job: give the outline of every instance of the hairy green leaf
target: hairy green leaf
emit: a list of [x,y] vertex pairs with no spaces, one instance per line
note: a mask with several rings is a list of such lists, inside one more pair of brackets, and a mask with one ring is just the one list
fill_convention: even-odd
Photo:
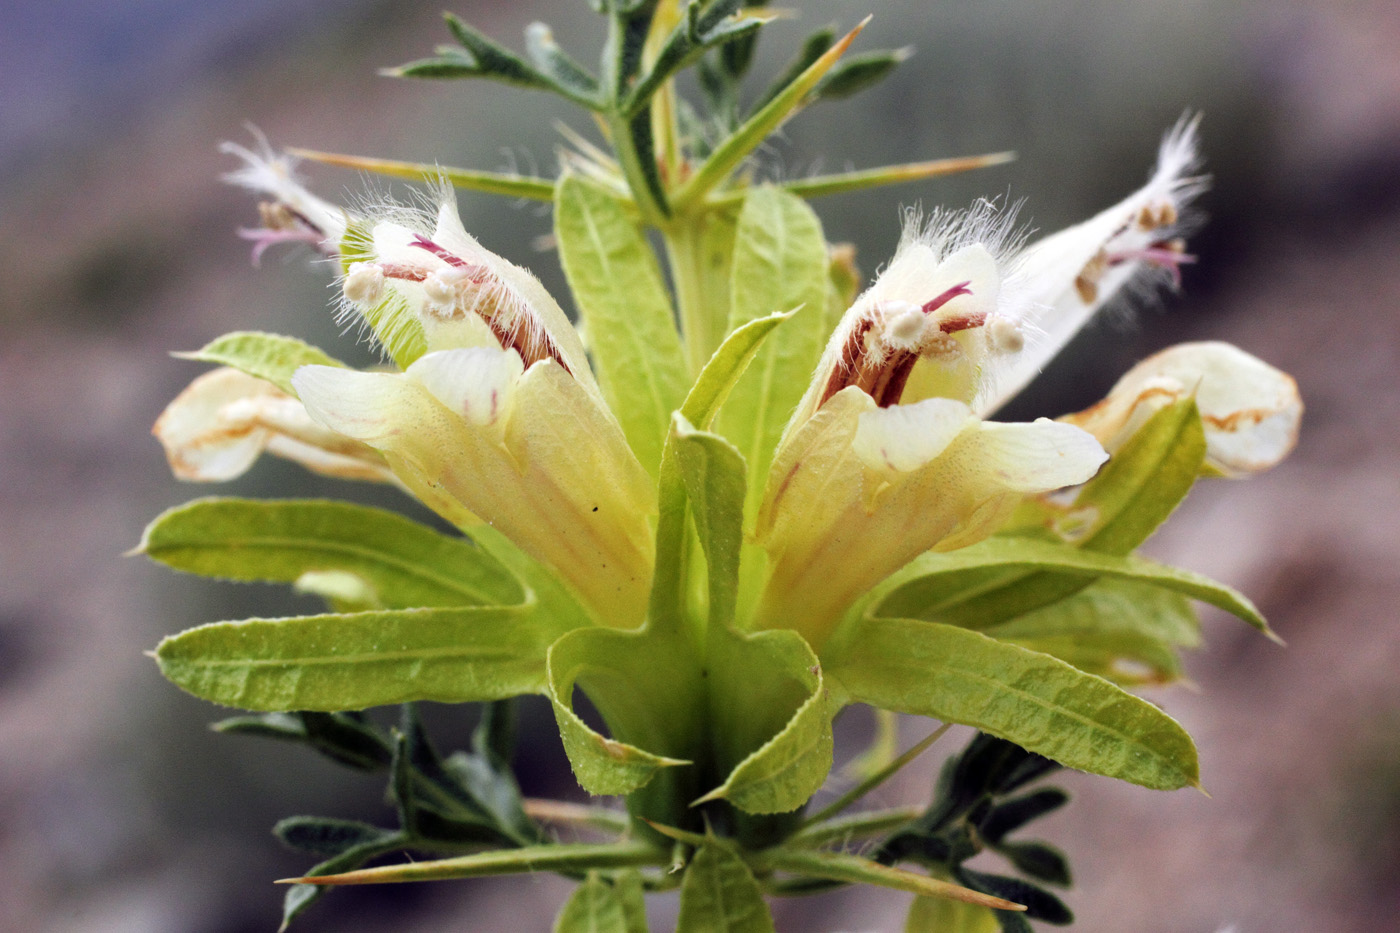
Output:
[[1084,673],[1056,659],[953,626],[905,619],[860,619],[826,663],[828,676],[844,690],[848,699],[880,707],[970,725],[1068,766],[1157,789],[1198,785],[1198,762],[1193,742],[1179,724],[1152,705],[1095,676]]
[[233,367],[251,376],[271,382],[290,395],[297,395],[291,383],[291,375],[302,365],[346,366],[319,349],[296,338],[260,332],[238,331],[221,336],[195,352],[171,354],[177,357]]
[[749,869],[737,855],[720,844],[700,846],[687,867],[680,895],[680,909],[677,930],[705,931],[709,933],[774,933],[773,922],[761,892]]
[[640,461],[655,476],[672,412],[681,405],[689,383],[686,365],[667,292],[654,256],[637,225],[614,195],[574,175],[565,175],[558,184],[555,228],[562,264],[569,281],[596,366],[602,390]]
[[733,388],[718,420],[719,430],[738,447],[750,469],[747,508],[752,515],[761,497],[772,457],[783,429],[806,389],[825,343],[824,319],[826,292],[827,253],[820,223],[813,211],[800,199],[769,185],[749,190],[736,228],[731,271],[729,331],[782,310],[794,312],[784,327],[768,339]]
[[915,897],[905,922],[904,933],[997,933],[1000,929],[996,914],[988,908],[940,898]]
[[543,691],[545,643],[528,606],[416,609],[211,623],[162,640],[154,653],[163,675],[188,692],[218,704],[260,711],[314,710],[327,711],[355,709],[419,699],[447,702],[478,702]]
[[745,486],[745,465],[742,456],[728,441],[717,435],[696,430],[677,412],[673,426],[673,440],[677,463],[686,491],[699,540],[706,559],[711,625],[726,625],[732,623],[738,581],[740,548],[742,541]]
[[578,886],[560,911],[552,927],[553,933],[627,933],[627,926],[621,901],[613,887],[594,873],[590,873],[583,883]]
[[[1176,592],[1224,609],[1273,638],[1272,634],[1258,609],[1242,593],[1198,574],[1136,557],[1093,552],[1060,543],[1020,537],[996,537],[949,553],[921,555],[884,584],[875,615],[933,620],[982,630],[1046,603],[1063,598],[1058,575],[1091,582],[1100,578],[1123,579]],[[1039,571],[1050,597],[1026,606],[1032,600],[1014,591],[1030,587],[1026,574]],[[1016,588],[1006,585],[1008,577],[1023,580]]]
[[[694,731],[676,718],[691,715],[676,706],[699,694],[696,672],[685,663],[684,646],[649,633],[586,628],[565,635],[549,649],[547,695],[551,701],[566,752],[580,785],[591,794],[628,794],[647,784],[661,770],[689,763],[673,755],[684,753],[676,744],[678,737]],[[573,709],[573,692],[578,685],[598,709],[615,738],[605,737],[589,727]]]
[[833,745],[831,722],[838,707],[830,702],[819,661],[804,640],[794,632],[780,629],[752,634],[738,634],[723,626],[713,626],[709,632],[710,650],[707,667],[710,692],[712,744],[720,768],[731,768],[722,785],[701,797],[702,801],[725,799],[749,814],[789,813],[804,805],[821,786],[832,767]]
[[472,542],[442,533],[388,511],[338,501],[320,500],[255,500],[208,497],[163,512],[145,530],[138,551],[177,570],[231,580],[296,583],[309,573],[347,572],[367,584],[382,607],[394,609],[439,606],[515,604],[526,598],[519,584],[501,564]]
[[858,856],[842,853],[779,848],[766,855],[764,862],[774,869],[849,883],[875,885],[932,897],[946,898],[973,904],[1004,909],[1016,909],[1018,905],[1002,898],[981,893],[953,883],[892,867]]

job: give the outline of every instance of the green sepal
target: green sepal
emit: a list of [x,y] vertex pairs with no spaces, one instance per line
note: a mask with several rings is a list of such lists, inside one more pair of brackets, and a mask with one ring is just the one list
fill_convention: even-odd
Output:
[[[677,709],[698,694],[695,672],[685,661],[684,646],[649,633],[586,628],[566,634],[549,648],[547,664],[548,674],[546,693],[552,704],[564,746],[578,783],[594,795],[629,794],[647,784],[659,770],[689,764],[687,759],[671,756],[677,737],[695,733],[693,728],[676,722]],[[584,691],[614,733],[627,739],[605,737],[589,727],[571,706],[575,686]],[[637,745],[660,750],[654,753]]]
[[825,315],[827,251],[819,219],[802,200],[766,184],[748,190],[735,231],[730,277],[730,302],[727,330],[732,332],[750,322],[780,311],[793,311],[787,325],[768,339],[732,389],[718,420],[718,429],[738,447],[749,467],[748,514],[756,512],[774,452],[786,424],[799,403],[819,359],[825,340]]
[[723,626],[711,626],[707,669],[710,694],[711,739],[718,765],[731,768],[722,784],[698,799],[696,803],[724,799],[745,812],[756,814],[788,813],[799,809],[818,791],[831,769],[833,758],[832,720],[839,707],[830,700],[820,662],[805,641],[795,632],[781,629],[743,635]]
[[545,644],[531,603],[515,607],[465,607],[399,610],[211,623],[162,640],[154,654],[163,675],[184,690],[217,704],[262,711],[358,709],[419,699],[443,702],[478,702],[543,691]]
[[561,261],[578,309],[603,394],[643,466],[655,477],[671,415],[685,397],[689,381],[684,355],[665,284],[653,254],[636,223],[613,194],[577,176],[567,174],[558,181],[555,229]]
[[973,726],[1067,766],[1157,789],[1172,789],[1200,784],[1196,748],[1183,728],[1155,706],[1059,660],[956,627],[906,619],[863,618],[853,625],[825,659],[827,675],[844,693],[844,699]]
[[774,933],[773,921],[759,887],[747,865],[730,848],[718,843],[700,845],[687,867],[680,894],[680,907],[676,930],[712,933]]
[[173,353],[174,357],[233,367],[251,376],[271,382],[283,391],[295,397],[296,393],[290,378],[298,368],[305,365],[346,366],[319,349],[296,338],[262,332],[236,331],[217,338],[197,351],[186,353]]
[[[1169,590],[1222,608],[1273,638],[1272,632],[1254,604],[1236,590],[1195,573],[1133,556],[1119,556],[1085,550],[1068,545],[1030,538],[998,536],[953,552],[922,554],[882,585],[875,599],[874,615],[937,621],[981,630],[1064,597],[1064,582],[1059,577],[1079,578],[1081,586],[1100,578],[1124,579]],[[1039,590],[1032,592],[1027,578],[1034,572]],[[1007,586],[1007,579],[1021,580],[1017,587]]]
[[345,572],[364,582],[382,607],[392,609],[457,606],[519,604],[526,595],[512,574],[486,551],[463,538],[450,536],[388,511],[334,500],[258,500],[207,497],[165,511],[147,526],[136,551],[177,570],[228,580],[297,583],[310,573]]
[[595,873],[590,872],[586,879],[574,891],[559,912],[552,927],[552,933],[629,933],[621,900],[613,885],[607,883]]

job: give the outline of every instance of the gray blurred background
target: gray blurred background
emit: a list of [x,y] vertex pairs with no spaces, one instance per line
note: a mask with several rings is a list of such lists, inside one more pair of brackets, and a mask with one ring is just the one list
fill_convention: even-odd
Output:
[[[1041,831],[1070,852],[1078,875],[1068,899],[1088,931],[1353,931],[1395,929],[1400,901],[1400,632],[1400,466],[1400,18],[1392,0],[1072,0],[1051,4],[993,0],[793,2],[801,18],[769,28],[756,73],[770,74],[810,29],[875,13],[858,49],[912,45],[918,52],[891,80],[852,105],[822,104],[793,121],[767,158],[783,175],[1013,148],[1015,164],[956,179],[817,202],[830,239],[856,242],[867,274],[893,249],[901,204],[963,205],[982,193],[1028,199],[1023,217],[1050,230],[1108,205],[1143,180],[1161,133],[1186,109],[1203,111],[1204,146],[1215,181],[1182,295],[1084,336],[1013,410],[1015,417],[1061,413],[1093,402],[1133,360],[1178,339],[1229,339],[1298,376],[1308,407],[1300,449],[1282,468],[1248,483],[1206,482],[1150,547],[1158,555],[1245,588],[1290,645],[1281,651],[1234,621],[1206,614],[1208,649],[1187,661],[1195,685],[1153,694],[1200,742],[1207,797],[1188,791],[1165,795],[1078,775],[1066,779],[1077,801]],[[480,168],[553,170],[556,118],[587,125],[548,98],[494,85],[401,82],[374,75],[447,39],[434,4],[365,1],[9,0],[0,30],[0,820],[0,930],[225,933],[275,930],[281,893],[268,882],[308,866],[267,833],[275,819],[301,811],[390,822],[379,780],[341,771],[300,750],[206,731],[221,713],[165,684],[142,653],[164,635],[206,620],[311,610],[312,604],[267,588],[203,583],[121,555],[157,511],[200,494],[344,495],[422,513],[385,492],[323,482],[272,460],[220,490],[177,485],[148,429],[161,408],[201,367],[166,357],[235,328],[293,333],[356,359],[327,312],[327,271],[284,249],[253,270],[234,229],[255,219],[251,199],[216,182],[232,165],[215,147],[255,121],[276,143]],[[568,886],[554,879],[532,878],[337,892],[298,923],[300,930],[544,930]],[[551,21],[565,46],[591,61],[602,32],[582,1],[463,2],[453,9],[511,45],[531,18]],[[533,249],[550,218],[535,208],[464,194],[463,217],[489,247],[532,267],[558,291],[557,258]],[[899,930],[905,897],[865,891],[777,905],[780,930]],[[576,794],[545,709],[529,705],[520,769],[528,794]],[[880,794],[884,804],[922,800],[939,753]],[[353,173],[307,166],[311,186],[332,199],[365,190]],[[463,742],[471,717],[441,709],[433,716],[443,743]],[[856,710],[841,725],[854,744],[868,719]],[[929,726],[906,722],[907,742]]]

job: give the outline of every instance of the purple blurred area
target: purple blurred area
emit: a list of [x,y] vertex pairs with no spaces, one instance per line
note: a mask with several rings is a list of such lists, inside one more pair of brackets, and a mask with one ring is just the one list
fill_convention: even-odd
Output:
[[[870,274],[897,241],[900,204],[961,205],[984,193],[1028,199],[1022,216],[1049,230],[1111,204],[1147,173],[1159,134],[1187,109],[1204,111],[1204,146],[1215,180],[1182,294],[1129,318],[1120,314],[1078,341],[1011,411],[1018,419],[1091,404],[1135,359],[1179,339],[1227,339],[1297,375],[1309,410],[1292,460],[1249,483],[1206,481],[1151,545],[1154,554],[1242,587],[1290,644],[1282,651],[1232,620],[1206,613],[1207,649],[1187,660],[1193,686],[1151,693],[1198,738],[1209,798],[1187,791],[1167,795],[1074,775],[1075,804],[1040,827],[1078,869],[1068,900],[1086,931],[1371,931],[1393,926],[1400,900],[1400,319],[1400,23],[1391,0],[1208,3],[1092,0],[1057,4],[879,2],[860,48],[915,46],[918,55],[855,104],[823,104],[793,120],[767,158],[783,174],[1016,148],[1017,163],[969,177],[818,202],[829,239],[854,241]],[[389,822],[380,780],[343,772],[297,749],[207,732],[221,712],[166,685],[143,654],[165,634],[208,620],[309,611],[312,603],[272,589],[201,582],[122,555],[159,510],[202,494],[345,496],[424,514],[388,492],[322,482],[270,460],[219,490],[181,486],[171,478],[148,426],[200,366],[166,357],[234,328],[297,334],[348,358],[371,358],[330,319],[327,271],[302,255],[270,253],[256,270],[233,231],[255,217],[250,199],[217,183],[231,163],[215,147],[255,123],[277,143],[496,170],[516,165],[552,172],[556,118],[589,132],[587,122],[549,99],[506,87],[390,81],[374,71],[422,55],[447,38],[434,6],[373,0],[249,0],[235,5],[169,0],[8,3],[0,32],[0,741],[0,930],[231,933],[276,929],[281,892],[268,883],[310,864],[279,847],[267,829],[294,812]],[[569,885],[554,878],[338,891],[296,924],[302,930],[546,930]],[[555,294],[563,292],[555,256],[534,250],[550,219],[535,208],[463,194],[463,217],[487,246],[536,269]],[[578,58],[592,59],[602,32],[583,0],[457,4],[456,12],[514,46],[529,19],[546,19]],[[905,897],[871,890],[776,905],[780,930],[899,931]],[[546,710],[528,703],[520,772],[528,793],[577,795]],[[862,5],[821,0],[768,30],[757,71],[772,74],[808,29],[865,13]],[[330,198],[364,195],[367,182],[345,171],[306,167],[312,186]],[[883,804],[924,799],[938,753],[879,794]],[[464,741],[471,716],[440,708],[432,717],[444,745]],[[838,732],[854,752],[868,719],[853,710]],[[908,742],[929,726],[905,723]]]

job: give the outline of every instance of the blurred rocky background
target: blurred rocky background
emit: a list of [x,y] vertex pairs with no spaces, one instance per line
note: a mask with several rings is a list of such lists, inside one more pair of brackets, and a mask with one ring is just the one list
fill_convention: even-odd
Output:
[[[1165,795],[1077,775],[1067,780],[1078,799],[1043,832],[1071,853],[1078,877],[1069,898],[1084,931],[1373,931],[1392,925],[1400,904],[1400,629],[1400,24],[1392,0],[1073,0],[1049,5],[986,0],[793,2],[800,19],[769,28],[758,73],[771,72],[808,30],[874,13],[861,48],[913,46],[918,52],[889,82],[850,105],[824,104],[795,119],[766,157],[783,174],[1015,148],[1015,164],[952,180],[818,202],[830,239],[856,242],[867,274],[893,249],[901,204],[962,205],[985,193],[1027,199],[1023,217],[1050,230],[1112,203],[1144,178],[1161,132],[1186,110],[1200,110],[1213,185],[1182,295],[1095,328],[1050,369],[1014,414],[1061,413],[1093,402],[1134,359],[1179,339],[1229,339],[1298,376],[1309,409],[1296,455],[1251,483],[1206,482],[1151,545],[1159,556],[1237,584],[1257,600],[1290,646],[1281,651],[1234,621],[1207,614],[1208,650],[1188,659],[1194,685],[1153,694],[1197,736],[1210,798],[1188,791]],[[556,118],[583,122],[545,97],[493,86],[400,82],[375,75],[446,40],[436,4],[363,0],[9,0],[0,32],[0,892],[0,929],[84,933],[236,933],[276,929],[281,892],[268,883],[309,863],[280,849],[267,830],[276,819],[299,811],[388,821],[381,784],[268,742],[208,733],[219,711],[166,685],[141,650],[195,622],[311,609],[273,589],[203,583],[122,555],[157,511],[200,494],[345,495],[411,509],[385,493],[325,484],[272,460],[219,491],[174,482],[148,426],[199,366],[167,358],[233,328],[279,330],[354,355],[327,311],[328,270],[276,250],[255,270],[234,230],[255,218],[251,199],[216,182],[232,165],[215,147],[254,121],[277,143],[482,168],[553,168]],[[548,877],[338,892],[300,921],[301,930],[544,930],[568,886]],[[453,9],[493,35],[515,43],[529,19],[548,19],[564,44],[589,59],[602,31],[582,0],[460,1]],[[534,251],[550,220],[536,208],[463,195],[463,215],[486,244],[560,284],[555,256]],[[780,930],[897,931],[904,897],[875,891],[778,904]],[[544,708],[527,705],[526,792],[576,794]],[[308,165],[312,186],[331,198],[366,191],[362,178]],[[882,802],[921,800],[939,757],[931,753]],[[470,716],[434,710],[440,739],[464,741]],[[856,710],[842,726],[852,745],[868,723]]]

